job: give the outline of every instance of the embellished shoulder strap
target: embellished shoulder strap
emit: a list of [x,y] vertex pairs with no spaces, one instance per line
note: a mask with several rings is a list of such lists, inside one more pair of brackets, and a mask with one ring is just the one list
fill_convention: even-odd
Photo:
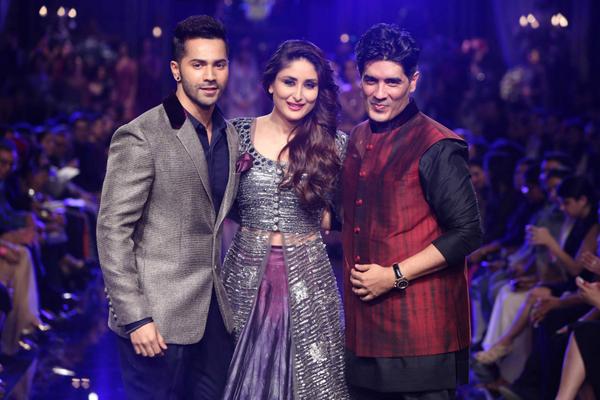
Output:
[[253,118],[239,117],[240,118],[235,118],[230,121],[235,128],[238,133],[239,137],[239,147],[240,153],[246,152],[250,146],[251,140],[250,134]]
[[340,158],[341,161],[343,162],[345,158],[347,146],[348,144],[348,135],[339,129],[336,134],[335,141],[336,149],[337,153]]

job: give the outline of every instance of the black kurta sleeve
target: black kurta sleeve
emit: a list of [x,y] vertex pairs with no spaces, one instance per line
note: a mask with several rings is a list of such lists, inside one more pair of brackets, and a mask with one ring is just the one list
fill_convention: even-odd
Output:
[[467,145],[463,142],[451,139],[447,139],[438,142],[425,152],[419,163],[420,181],[426,200],[432,209],[443,232],[441,236],[434,240],[432,244],[440,251],[450,266],[462,263],[465,257],[481,245],[482,237],[482,231],[476,195],[471,182],[467,161],[468,156]]

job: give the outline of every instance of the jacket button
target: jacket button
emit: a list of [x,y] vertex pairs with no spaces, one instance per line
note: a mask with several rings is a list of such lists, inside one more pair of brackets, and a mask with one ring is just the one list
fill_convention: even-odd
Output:
[[369,151],[373,149],[374,147],[374,145],[370,143],[368,145],[367,143],[366,150],[368,150]]
[[366,173],[364,170],[361,170],[359,173],[359,177],[364,177],[362,178],[366,177],[367,174]]
[[357,256],[354,257],[354,261],[358,263],[359,262],[361,261],[361,257],[357,255]]
[[355,205],[358,206],[362,206],[363,204],[363,199],[358,199],[355,201]]
[[361,229],[359,228],[361,227],[356,226],[353,230],[355,234],[359,234]]

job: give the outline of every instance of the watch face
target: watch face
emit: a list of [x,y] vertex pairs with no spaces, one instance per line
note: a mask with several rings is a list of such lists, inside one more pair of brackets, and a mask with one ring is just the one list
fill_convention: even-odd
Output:
[[406,289],[409,284],[408,280],[404,279],[398,279],[397,281],[396,279],[395,286],[396,288],[401,290]]

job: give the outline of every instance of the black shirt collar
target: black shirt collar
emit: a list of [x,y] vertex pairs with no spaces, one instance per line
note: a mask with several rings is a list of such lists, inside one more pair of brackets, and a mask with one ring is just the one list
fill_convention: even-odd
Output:
[[[215,137],[225,130],[226,126],[225,120],[221,111],[218,107],[215,107],[211,117],[212,123],[212,127],[213,137]],[[189,113],[185,112],[187,116],[197,132],[200,133],[206,134],[206,127],[198,120]]]
[[419,112],[419,110],[413,99],[411,99],[408,105],[396,116],[392,119],[384,122],[379,122],[369,119],[369,123],[372,133],[378,133],[389,132],[399,127],[407,122]]

